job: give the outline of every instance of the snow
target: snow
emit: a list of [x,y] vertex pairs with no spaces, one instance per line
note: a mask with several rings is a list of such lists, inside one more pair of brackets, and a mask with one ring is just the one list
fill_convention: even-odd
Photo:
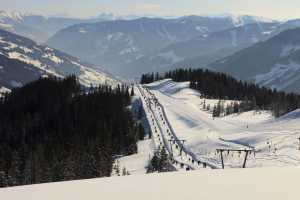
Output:
[[45,51],[48,51],[53,52],[55,50],[51,49],[53,48],[45,47]]
[[4,41],[0,39],[0,43],[8,45],[7,46],[2,48],[6,50],[11,50],[16,48],[19,46],[15,44],[10,42]]
[[167,60],[172,63],[176,63],[183,60],[184,59],[176,55],[177,54],[173,51],[167,51],[169,52],[165,52],[158,54],[158,56],[163,58]]
[[0,11],[0,19],[10,18],[10,19],[15,21],[20,22],[23,20],[23,14],[19,12],[15,11],[9,12],[4,11]]
[[9,58],[18,60],[24,62],[28,64],[31,64],[39,68],[42,68],[42,63],[38,60],[36,60],[32,59],[25,55],[18,52],[9,52],[8,55]]
[[[4,51],[0,53],[0,54],[12,59],[18,60],[25,63],[32,65],[42,71],[49,75],[53,75],[57,77],[63,78],[63,77],[71,74],[70,71],[72,71],[79,76],[79,82],[86,86],[104,84],[115,85],[119,82],[108,75],[86,66],[82,65],[79,60],[71,58],[65,55],[59,56],[60,54],[53,49],[49,47],[45,46],[35,45],[22,46],[23,42],[17,38],[18,43],[13,43],[5,40],[7,39],[0,36],[0,42],[3,46]],[[19,87],[21,84],[14,81],[10,85]],[[67,69],[70,63],[76,66],[69,66],[72,68]]]
[[[145,86],[153,93],[165,110],[167,119],[178,138],[187,140],[185,144],[187,149],[195,154],[197,158],[212,165],[221,167],[220,157],[215,150],[221,148],[230,148],[242,150],[245,149],[255,149],[256,153],[249,156],[247,162],[247,167],[253,168],[258,167],[291,166],[295,166],[300,165],[299,139],[300,135],[300,117],[294,117],[287,120],[274,119],[269,112],[264,111],[258,112],[249,112],[213,119],[211,113],[202,109],[204,100],[200,99],[200,95],[198,92],[188,88],[188,82],[184,83],[177,83],[168,79]],[[234,168],[241,167],[244,159],[244,154],[234,153],[224,155],[225,164],[225,168]],[[207,103],[215,103],[219,100],[206,100]],[[300,111],[290,114],[293,116],[299,116]],[[159,108],[155,113],[160,113]]]
[[9,24],[1,23],[0,21],[0,27],[3,29],[13,29],[13,26]]
[[122,55],[134,53],[139,51],[138,48],[134,47],[129,47],[127,48],[126,48],[119,52],[119,55]]
[[273,32],[273,30],[269,31],[265,31],[261,33],[264,35],[271,35]]
[[118,84],[120,82],[116,80],[112,78],[111,78],[106,74],[99,72],[93,69],[87,67],[79,63],[74,61],[69,61],[73,64],[79,67],[81,72],[79,76],[78,76],[80,83],[88,87],[92,85],[95,86],[97,86],[101,84],[106,84],[114,86]]
[[32,53],[34,51],[26,47],[18,47],[23,50],[25,54],[30,53]]
[[119,164],[121,170],[125,167],[128,172],[132,175],[133,174],[145,174],[147,170],[146,168],[148,165],[150,159],[152,158],[153,154],[153,147],[152,140],[150,139],[146,140],[137,142],[138,149],[138,153],[133,155],[122,157],[117,160]]
[[164,26],[162,26],[158,29],[157,29],[156,33],[161,37],[169,40],[170,41],[176,41],[176,37],[171,35],[168,31],[166,27]]
[[284,46],[280,55],[281,58],[288,56],[292,53],[298,50],[300,50],[300,45],[287,45],[285,46]]
[[244,25],[244,20],[243,22],[242,16],[236,16],[232,15],[231,17],[233,25],[236,27],[239,27]]
[[86,34],[88,31],[83,28],[80,28],[79,31],[79,33]]
[[23,84],[20,82],[13,80],[12,81],[11,79],[10,84],[13,88],[22,87]]
[[291,112],[285,115],[280,117],[278,120],[278,121],[287,120],[293,120],[299,118],[300,118],[300,109],[298,109],[296,110]]
[[0,98],[3,94],[8,93],[12,92],[11,91],[10,89],[3,87],[0,86]]
[[121,39],[121,38],[125,36],[125,34],[121,32],[116,32],[118,33],[108,34],[107,37],[108,42],[109,41],[114,40],[112,41],[117,41]]
[[202,26],[196,26],[195,29],[200,32],[202,33],[203,32],[207,32],[210,30],[206,27]]
[[9,58],[18,60],[24,62],[28,64],[30,64],[48,73],[58,77],[62,77],[62,76],[56,73],[53,69],[47,68],[47,66],[45,66],[38,60],[33,59],[29,57],[26,55],[22,54],[18,52],[9,52],[8,55]]
[[[272,67],[270,71],[266,73],[258,75],[255,76],[254,79],[256,83],[264,85],[269,85],[274,83],[276,84],[270,86],[273,88],[276,88],[280,90],[281,89],[285,88],[295,80],[291,79],[295,74],[297,72],[300,70],[300,64],[299,64],[295,62],[291,61],[287,64],[276,64]],[[277,84],[281,82],[277,81],[279,80],[283,81],[284,80],[286,81],[285,84]]]
[[291,167],[288,168],[241,169],[181,172],[145,175],[135,175],[131,176],[107,178],[65,182],[27,186],[2,189],[0,191],[1,199],[18,200],[22,199],[27,200],[64,200],[68,199],[75,200],[97,200],[101,199],[118,200],[122,199],[139,200],[197,200],[201,199],[210,200],[273,200],[299,200],[298,183],[300,178],[299,167]]
[[45,54],[41,57],[49,59],[55,63],[58,64],[62,64],[64,61],[58,57],[53,53],[47,53],[49,54]]

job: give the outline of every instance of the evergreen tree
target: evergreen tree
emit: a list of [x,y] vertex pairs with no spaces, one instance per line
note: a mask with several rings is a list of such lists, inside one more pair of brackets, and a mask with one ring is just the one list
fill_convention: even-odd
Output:
[[[177,82],[190,81],[190,88],[197,90],[201,93],[201,98],[232,100],[241,101],[233,105],[233,111],[235,113],[252,110],[263,109],[271,110],[276,117],[280,116],[288,112],[290,112],[300,107],[300,96],[292,93],[288,94],[274,90],[265,87],[261,87],[256,84],[244,82],[236,79],[226,74],[202,69],[176,69],[159,76],[159,79],[166,78],[170,78]],[[151,78],[151,74],[141,76],[149,83],[155,81]],[[221,107],[221,115],[226,114],[225,110]]]
[[135,95],[134,88],[132,85],[130,96],[134,96]]
[[72,76],[65,79],[60,79],[53,77],[36,81],[14,90],[0,100],[0,186],[10,186],[68,180],[102,177],[111,175],[115,155],[129,155],[137,151],[136,142],[144,134],[142,127],[138,126],[132,114],[127,108],[131,103],[130,94],[128,86],[120,85],[114,89],[110,86],[104,85],[85,90],[79,85],[76,77]]

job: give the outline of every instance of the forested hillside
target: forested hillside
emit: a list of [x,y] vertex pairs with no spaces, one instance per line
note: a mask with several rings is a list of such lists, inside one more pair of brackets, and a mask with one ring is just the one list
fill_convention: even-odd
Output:
[[139,130],[128,107],[130,103],[130,95],[127,87],[121,86],[114,89],[109,86],[101,86],[84,92],[75,77],[69,77],[62,80],[55,78],[41,79],[14,90],[0,99],[0,187],[49,182],[110,176],[115,155],[128,155],[136,152],[136,143],[139,137]]
[[220,104],[218,110],[224,110],[228,114],[258,109],[267,110],[271,110],[276,117],[278,117],[294,110],[300,107],[300,95],[292,93],[279,92],[277,90],[259,86],[259,85],[238,80],[226,74],[202,69],[177,69],[179,70],[170,71],[164,74],[164,75],[156,73],[142,75],[141,83],[144,84],[163,79],[170,78],[177,82],[181,82],[190,81],[190,88],[198,90],[202,95],[202,97],[210,99],[223,99],[238,100],[242,102],[235,105],[231,105],[231,108],[220,108]]

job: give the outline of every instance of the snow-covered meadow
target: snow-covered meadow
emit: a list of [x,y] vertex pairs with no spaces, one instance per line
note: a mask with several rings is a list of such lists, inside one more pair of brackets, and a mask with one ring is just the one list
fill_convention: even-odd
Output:
[[244,169],[216,170],[166,173],[161,174],[141,175],[96,179],[56,183],[0,189],[0,198],[6,200],[97,200],[101,199],[118,200],[122,199],[139,200],[197,200],[201,199],[210,200],[273,200],[299,200],[299,187],[300,171],[299,167],[286,168],[266,168]]

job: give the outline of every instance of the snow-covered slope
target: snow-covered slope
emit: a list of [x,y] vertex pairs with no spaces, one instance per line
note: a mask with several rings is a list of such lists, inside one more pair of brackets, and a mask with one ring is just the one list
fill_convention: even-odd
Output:
[[79,80],[83,85],[88,86],[92,84],[96,85],[105,83],[110,84],[114,84],[118,82],[107,74],[98,70],[96,70],[83,63],[78,59],[62,52],[46,46],[40,45],[31,40],[0,29],[0,84],[8,88],[16,87],[20,86],[29,81],[34,80],[44,75],[52,75],[62,77],[69,75],[74,75],[78,76]]
[[253,81],[261,85],[291,92],[300,92],[300,78],[299,74],[300,70],[300,28],[297,28],[284,31],[264,42],[260,42],[251,47],[240,51],[230,56],[213,63],[209,65],[209,67],[224,72],[228,73],[240,79]]
[[148,56],[144,56],[129,65],[132,71],[142,73],[146,70],[147,72],[168,70],[171,68],[186,67],[195,67],[204,66],[212,62],[230,55],[242,49],[250,46],[258,42],[271,37],[271,34],[266,34],[266,32],[271,33],[276,31],[278,23],[262,23],[258,22],[253,24],[241,23],[244,25],[236,26],[232,28],[215,32],[208,32],[204,34],[199,34],[198,36],[191,39],[175,43],[167,46],[154,54]]
[[11,90],[4,87],[1,87],[0,85],[0,97],[7,93],[10,93],[11,91]]
[[149,139],[138,142],[137,147],[138,145],[138,153],[132,155],[119,158],[116,162],[120,169],[121,170],[125,168],[131,175],[134,174],[146,174],[147,168],[148,165],[150,160],[153,155],[154,150],[154,146],[151,139]]
[[0,189],[0,193],[1,199],[10,200],[97,200],[101,199],[114,200],[177,200],[200,200],[198,199],[210,200],[299,200],[299,180],[300,178],[299,167],[293,168],[275,168],[253,169],[246,169],[198,171],[145,175],[140,175],[120,177],[86,180],[47,184],[19,187],[4,189]]
[[[292,166],[300,164],[299,140],[300,134],[300,126],[299,109],[288,115],[276,120],[267,112],[250,112],[213,119],[211,113],[207,112],[202,109],[203,99],[200,99],[200,93],[188,88],[188,83],[177,83],[170,80],[164,80],[147,85],[150,90],[164,107],[169,122],[178,138],[187,140],[186,147],[195,154],[199,159],[217,166],[221,166],[220,156],[215,150],[219,148],[231,148],[239,150],[248,149],[255,149],[256,153],[248,156],[247,167],[285,166]],[[232,153],[228,154],[224,155],[225,163],[225,168],[238,167],[242,166],[244,157],[244,153]],[[217,100],[206,100],[206,102],[212,104],[217,103]]]

